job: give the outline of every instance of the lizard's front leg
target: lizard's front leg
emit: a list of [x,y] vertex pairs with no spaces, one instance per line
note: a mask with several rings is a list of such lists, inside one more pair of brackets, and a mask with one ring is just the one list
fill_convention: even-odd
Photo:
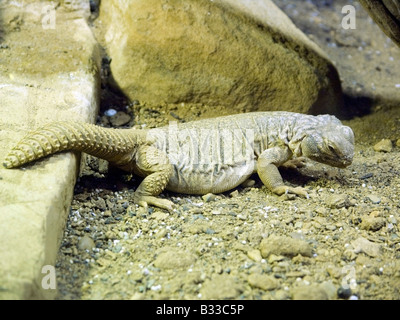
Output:
[[137,150],[136,161],[137,172],[145,177],[135,192],[134,197],[134,201],[138,204],[145,207],[149,204],[168,210],[172,210],[173,206],[172,202],[166,199],[161,199],[157,197],[166,187],[172,174],[173,170],[172,164],[170,164],[168,157],[164,152],[152,146],[144,145]]
[[291,193],[308,198],[308,193],[304,188],[300,187],[293,188],[285,185],[283,181],[282,177],[278,169],[279,166],[287,162],[291,158],[292,154],[288,147],[275,147],[274,148],[266,149],[259,157],[257,161],[257,172],[261,180],[264,184],[269,189],[276,194],[280,195],[286,193]]

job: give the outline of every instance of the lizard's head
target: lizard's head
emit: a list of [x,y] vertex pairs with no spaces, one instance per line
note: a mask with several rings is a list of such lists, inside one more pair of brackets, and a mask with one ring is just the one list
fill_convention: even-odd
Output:
[[337,124],[331,124],[314,131],[308,135],[305,136],[301,143],[302,154],[307,157],[318,162],[341,168],[344,168],[351,164],[354,156],[354,133],[350,127]]

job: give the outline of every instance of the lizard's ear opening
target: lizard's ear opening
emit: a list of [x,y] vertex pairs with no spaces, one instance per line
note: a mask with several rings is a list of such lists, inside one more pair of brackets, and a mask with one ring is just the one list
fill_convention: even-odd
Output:
[[310,134],[306,136],[305,136],[302,141],[301,143],[302,155],[313,160],[317,160],[320,153],[319,145],[320,147],[323,143],[323,138],[319,135],[314,134]]

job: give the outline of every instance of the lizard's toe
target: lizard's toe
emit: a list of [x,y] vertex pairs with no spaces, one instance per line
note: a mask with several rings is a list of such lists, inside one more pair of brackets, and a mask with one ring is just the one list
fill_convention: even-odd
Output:
[[307,161],[305,157],[300,157],[298,158],[292,159],[287,161],[283,164],[280,166],[287,169],[294,169],[301,168],[306,166],[306,161]]
[[169,211],[173,211],[174,207],[174,203],[172,201],[165,199],[156,198],[156,200],[153,204],[153,205],[158,207]]
[[309,199],[310,196],[309,195],[306,189],[302,187],[294,187],[296,188],[291,188],[290,192],[302,197],[307,198],[305,199]]
[[137,200],[139,201],[135,201],[138,205],[142,207],[143,207],[146,211],[148,207],[148,203],[147,202],[142,200]]
[[294,194],[298,196],[305,197],[303,198],[309,199],[309,195],[306,189],[302,187],[291,187],[283,185],[273,189],[273,192],[278,195],[287,194]]
[[169,211],[173,211],[174,205],[175,204],[171,201],[166,199],[161,199],[154,196],[152,196],[134,195],[134,202],[143,207],[147,208],[148,205],[152,205]]

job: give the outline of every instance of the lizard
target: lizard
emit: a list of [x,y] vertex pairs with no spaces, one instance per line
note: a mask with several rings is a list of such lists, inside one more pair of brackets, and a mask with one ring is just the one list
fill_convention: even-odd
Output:
[[278,168],[282,166],[300,166],[306,158],[335,167],[344,168],[351,164],[354,156],[354,134],[351,128],[344,125],[333,115],[312,115],[281,111],[254,112],[217,117],[182,123],[172,122],[165,127],[146,129],[122,129],[106,128],[83,122],[60,121],[52,122],[26,135],[9,153],[3,161],[4,168],[14,168],[63,150],[84,152],[109,161],[112,165],[144,178],[134,192],[134,202],[142,206],[151,205],[172,211],[174,205],[172,201],[157,197],[164,189],[179,193],[194,194],[221,193],[235,188],[256,172],[265,186],[275,194],[280,195],[287,193],[308,197],[307,189],[300,187],[292,187],[285,184]]

